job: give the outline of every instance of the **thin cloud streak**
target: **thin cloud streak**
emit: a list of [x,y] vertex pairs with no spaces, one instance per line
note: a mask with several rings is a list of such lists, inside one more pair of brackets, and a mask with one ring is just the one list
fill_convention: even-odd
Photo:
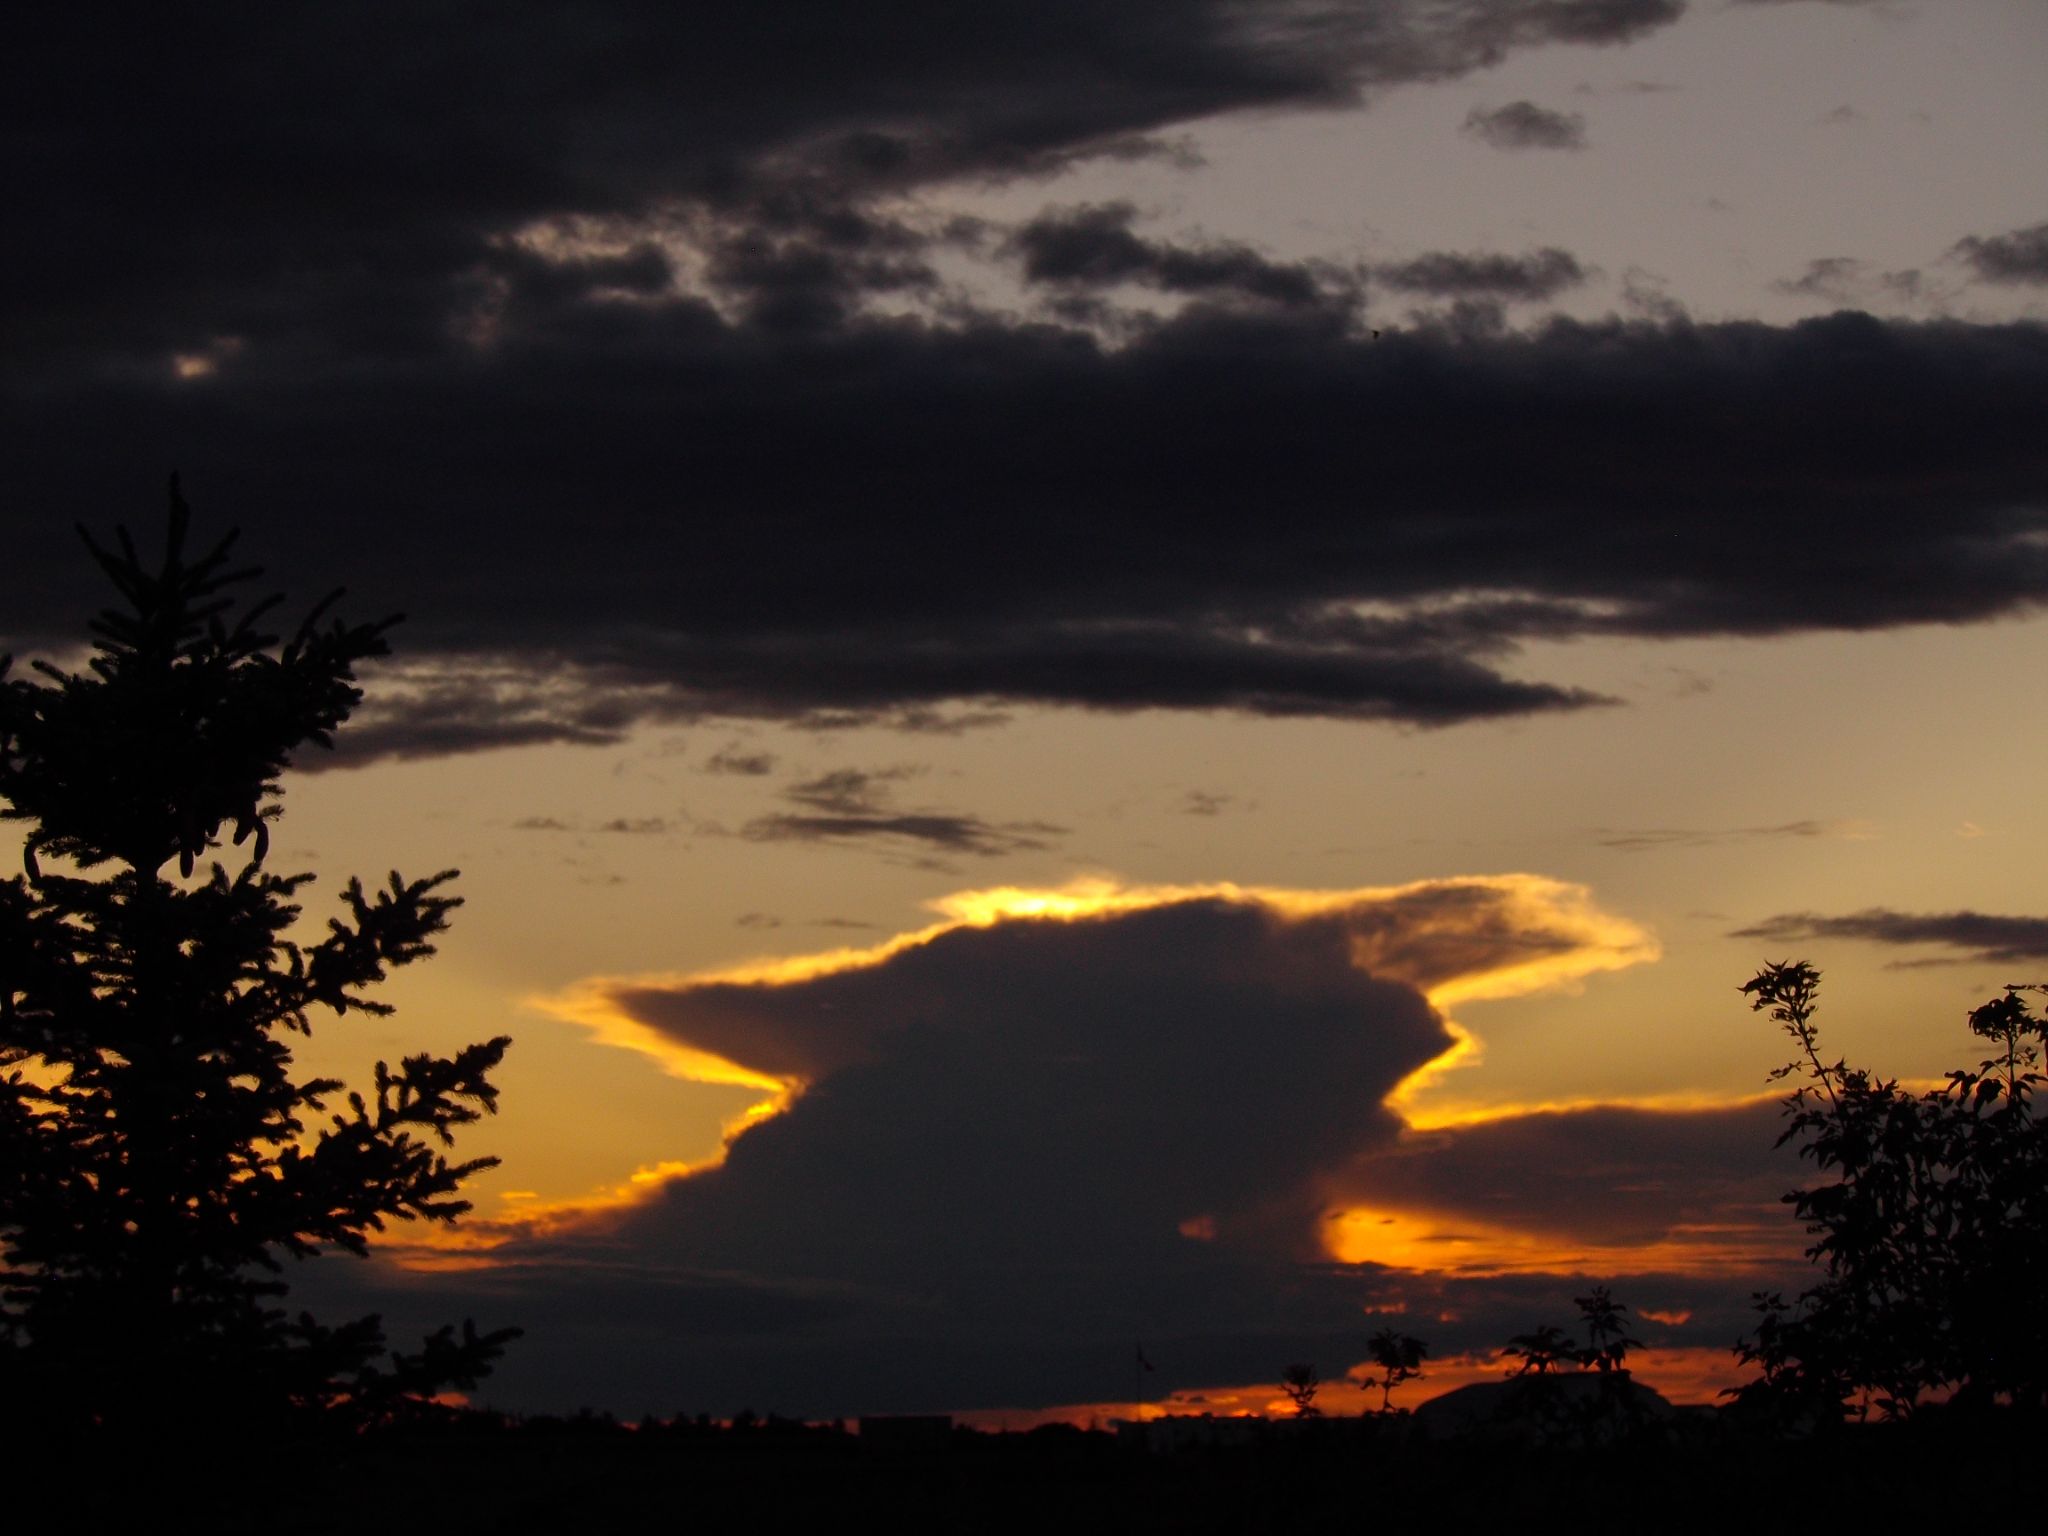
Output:
[[1862,819],[1802,820],[1771,826],[1719,829],[1664,828],[1633,830],[1602,830],[1595,835],[1599,846],[1630,852],[1641,852],[1667,848],[1696,848],[1751,840],[1829,838],[1857,841],[1868,840],[1876,835],[1875,825]]
[[994,823],[977,815],[927,810],[907,811],[893,807],[893,784],[917,775],[915,768],[898,767],[876,770],[836,769],[786,787],[783,796],[801,809],[758,817],[742,827],[740,835],[752,841],[848,844],[865,841],[906,844],[987,858],[1048,847],[1068,829],[1041,821]]
[[1947,959],[1905,962],[1909,964],[1964,963],[2032,963],[2048,960],[2048,918],[1991,915],[1967,910],[1932,914],[1917,914],[1872,907],[1856,913],[1830,916],[1808,912],[1780,914],[1733,932],[1732,937],[1761,939],[1774,943],[1849,940],[1898,946],[1937,945],[1964,951],[1962,955]]

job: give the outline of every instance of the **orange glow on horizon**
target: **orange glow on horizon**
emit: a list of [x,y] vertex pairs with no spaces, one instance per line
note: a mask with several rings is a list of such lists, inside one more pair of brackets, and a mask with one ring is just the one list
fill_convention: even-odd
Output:
[[[1294,1413],[1278,1382],[1184,1389],[1142,1402],[1108,1400],[1035,1409],[972,1410],[954,1415],[959,1422],[984,1430],[1026,1430],[1049,1422],[1108,1429],[1115,1421],[1148,1422],[1181,1415],[1286,1418]],[[1628,1357],[1630,1375],[1677,1405],[1707,1405],[1721,1401],[1721,1393],[1751,1375],[1730,1349],[1709,1346],[1637,1347]],[[1395,1387],[1391,1400],[1393,1408],[1411,1410],[1464,1386],[1508,1380],[1510,1366],[1498,1353],[1480,1352],[1427,1359],[1421,1376]],[[1370,1377],[1372,1367],[1361,1363],[1323,1382],[1315,1402],[1326,1416],[1346,1416],[1378,1410],[1381,1391]]]

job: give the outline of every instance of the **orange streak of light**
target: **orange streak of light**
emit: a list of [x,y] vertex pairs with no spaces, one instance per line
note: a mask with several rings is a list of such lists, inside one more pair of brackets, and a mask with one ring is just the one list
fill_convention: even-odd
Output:
[[1601,1243],[1470,1219],[1466,1215],[1356,1206],[1330,1217],[1325,1226],[1325,1245],[1332,1258],[1344,1263],[1373,1263],[1408,1272],[1478,1277],[1522,1273],[1595,1273],[1605,1275],[1677,1273],[1699,1276],[1743,1273],[1797,1256],[1800,1245],[1774,1210],[1759,1213],[1758,1221],[1674,1226],[1666,1237],[1649,1242]]

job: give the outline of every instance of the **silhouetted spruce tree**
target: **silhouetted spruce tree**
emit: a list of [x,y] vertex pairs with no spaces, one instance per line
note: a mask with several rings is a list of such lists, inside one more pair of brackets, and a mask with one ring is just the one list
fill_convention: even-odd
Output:
[[366,994],[389,969],[428,956],[454,905],[448,872],[367,892],[352,880],[324,937],[306,944],[289,937],[307,876],[266,870],[269,823],[279,815],[277,776],[308,742],[324,746],[358,701],[354,666],[385,651],[385,623],[355,626],[325,617],[331,596],[283,643],[260,627],[275,598],[239,610],[233,589],[260,573],[230,565],[233,533],[195,559],[187,554],[188,513],[173,479],[166,553],[151,570],[123,529],[115,551],[84,538],[121,599],[94,623],[90,669],[72,676],[42,662],[25,678],[0,658],[0,815],[25,827],[25,875],[0,882],[0,1400],[46,1424],[261,1421],[322,1409],[376,1416],[445,1388],[474,1384],[514,1333],[441,1330],[417,1354],[388,1354],[376,1316],[330,1327],[280,1309],[282,1259],[338,1248],[359,1254],[388,1217],[451,1220],[469,1207],[455,1191],[491,1158],[451,1164],[434,1146],[496,1105],[489,1079],[509,1040],[377,1066],[373,1091],[330,1104],[341,1083],[293,1077],[289,1036],[308,1033],[315,1011],[390,1013]]

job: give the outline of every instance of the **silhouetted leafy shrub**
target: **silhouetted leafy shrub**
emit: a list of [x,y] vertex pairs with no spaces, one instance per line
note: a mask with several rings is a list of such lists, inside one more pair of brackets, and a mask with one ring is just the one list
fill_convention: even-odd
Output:
[[1951,1071],[1942,1087],[1917,1093],[1821,1054],[1814,1024],[1821,973],[1802,961],[1768,965],[1743,988],[1757,1011],[1768,1009],[1799,1047],[1799,1055],[1772,1076],[1805,1078],[1786,1098],[1784,1136],[1829,1179],[1785,1196],[1815,1240],[1808,1251],[1821,1277],[1792,1304],[1776,1293],[1756,1296],[1759,1324],[1737,1349],[1761,1374],[1737,1394],[1750,1403],[1821,1422],[1870,1411],[1904,1418],[1932,1401],[2048,1407],[2048,1127],[2035,1112],[2037,1045],[2044,1027],[2025,997],[2038,986],[2016,986],[1970,1013],[1968,1026],[2000,1049],[1973,1071]]
[[1421,1363],[1429,1354],[1425,1342],[1412,1336],[1398,1334],[1390,1327],[1379,1330],[1369,1341],[1370,1359],[1379,1372],[1377,1383],[1382,1389],[1381,1414],[1392,1413],[1391,1392],[1406,1381],[1423,1378]]
[[1281,1388],[1292,1404],[1296,1418],[1318,1417],[1322,1411],[1313,1402],[1320,1390],[1321,1382],[1315,1367],[1307,1362],[1287,1365],[1282,1375]]

